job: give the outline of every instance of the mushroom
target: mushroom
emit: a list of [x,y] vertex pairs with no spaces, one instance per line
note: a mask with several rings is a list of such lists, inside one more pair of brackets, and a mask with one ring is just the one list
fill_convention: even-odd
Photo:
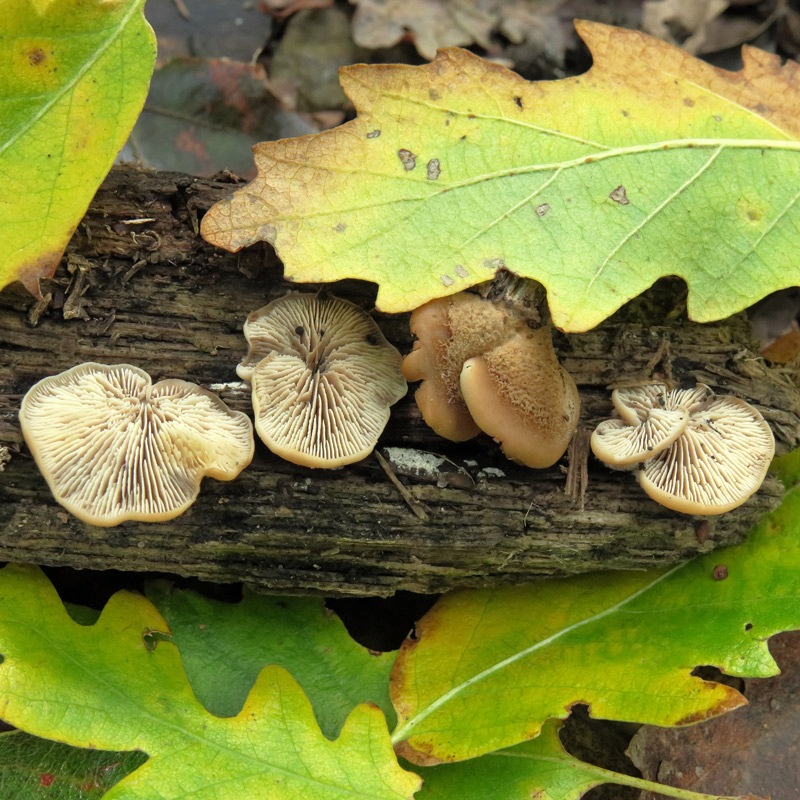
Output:
[[245,414],[230,410],[220,399],[205,389],[181,380],[165,380],[153,385],[149,375],[137,367],[125,364],[111,366],[89,362],[37,382],[24,396],[19,414],[24,438],[57,501],[78,518],[96,526],[113,526],[126,520],[163,521],[177,517],[193,503],[199,492],[201,479],[206,475],[221,480],[233,480],[251,461],[254,449],[252,425]]
[[482,287],[482,294],[461,293],[427,303],[412,314],[410,327],[417,338],[412,352],[404,359],[403,370],[407,379],[423,381],[415,396],[424,419],[438,434],[455,441],[464,441],[483,431],[499,441],[506,456],[528,466],[540,468],[551,466],[565,451],[577,427],[580,405],[576,384],[558,362],[553,346],[544,290],[542,285],[501,269],[494,281]]
[[696,384],[693,388],[681,389],[670,389],[665,383],[648,383],[614,390],[612,394],[612,404],[619,415],[628,425],[635,425],[645,422],[655,409],[670,410],[684,408],[693,413],[706,407],[714,400],[714,394],[710,388],[704,384]]
[[549,327],[542,327],[535,330],[527,329],[485,353],[467,360],[460,374],[460,387],[467,409],[480,429],[498,441],[507,457],[530,467],[543,468],[551,466],[563,455],[577,427],[580,409],[580,400],[574,380],[559,364],[553,347]]
[[629,424],[623,419],[611,419],[601,422],[593,432],[590,440],[591,448],[597,458],[612,467],[629,467],[647,460],[668,447],[686,430],[690,413],[684,408],[676,409],[652,409],[644,420],[637,424]]
[[639,483],[649,496],[666,507],[686,514],[717,515],[739,506],[759,489],[774,454],[774,438],[770,428],[758,410],[739,398],[729,396],[713,400],[706,407],[691,413],[686,430],[673,444],[642,465],[638,474]]
[[479,435],[480,429],[469,413],[461,393],[460,376],[465,361],[489,350],[505,341],[522,328],[522,322],[512,316],[503,308],[488,301],[476,294],[464,292],[428,302],[413,312],[410,319],[411,332],[416,336],[413,350],[405,358],[402,365],[403,375],[410,381],[422,381],[414,396],[425,422],[438,434],[452,441],[464,441]]
[[400,371],[401,355],[387,340],[371,317],[352,303],[334,297],[293,293],[272,302],[249,316],[244,330],[251,349],[238,370],[241,377],[251,379],[256,429],[264,443],[275,453],[290,462],[309,467],[335,468],[361,460],[372,451],[389,417],[389,407],[405,395],[408,386]]

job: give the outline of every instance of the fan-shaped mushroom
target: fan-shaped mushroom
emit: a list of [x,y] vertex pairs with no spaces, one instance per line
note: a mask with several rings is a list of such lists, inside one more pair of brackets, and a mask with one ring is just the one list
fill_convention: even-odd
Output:
[[671,446],[643,464],[638,473],[639,483],[649,496],[666,507],[687,514],[714,515],[726,512],[744,503],[761,486],[774,453],[774,438],[770,428],[758,410],[739,398],[729,396],[716,399],[700,411],[691,414],[686,430]]
[[629,467],[647,460],[668,447],[685,431],[689,418],[689,411],[683,408],[675,409],[651,409],[646,418],[638,424],[629,424],[623,419],[608,419],[599,424],[592,434],[590,444],[595,456],[612,467]]
[[37,382],[22,399],[20,418],[23,435],[56,500],[81,520],[99,526],[113,526],[126,520],[161,521],[178,516],[195,501],[203,475],[223,480],[233,480],[252,459],[254,447],[252,425],[245,414],[230,410],[216,395],[183,380],[165,380],[153,385],[148,374],[133,365],[111,366],[88,362]]
[[268,448],[288,461],[308,467],[335,468],[361,460],[371,452],[389,417],[389,407],[406,393],[407,385],[400,371],[401,355],[385,338],[371,317],[352,303],[329,296],[293,293],[274,301],[250,315],[244,328],[251,349],[239,368],[240,377],[251,379],[256,429]]

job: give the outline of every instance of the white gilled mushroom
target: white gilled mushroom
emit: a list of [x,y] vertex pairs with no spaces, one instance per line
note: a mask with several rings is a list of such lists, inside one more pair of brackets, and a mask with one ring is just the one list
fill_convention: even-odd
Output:
[[580,410],[580,400],[574,380],[560,365],[554,352],[549,326],[517,334],[503,344],[465,362],[460,375],[460,387],[468,410],[479,427],[501,444],[504,454],[509,458],[530,467],[541,468],[552,466],[564,453],[577,427]]
[[240,377],[251,379],[256,430],[266,445],[279,456],[298,465],[322,468],[337,468],[363,459],[372,451],[389,418],[389,407],[406,394],[407,384],[400,371],[401,355],[385,338],[371,317],[352,303],[333,297],[294,293],[279,299],[250,315],[244,328],[251,350],[239,368]]
[[774,452],[774,439],[769,426],[758,411],[741,399],[733,397],[716,398],[710,388],[700,383],[689,389],[671,389],[662,383],[616,390],[612,396],[614,407],[622,418],[602,422],[592,435],[591,446],[596,456],[614,468],[639,463],[638,481],[649,496],[664,506],[683,513],[703,515],[721,514],[744,503],[761,485]]
[[590,442],[592,450],[597,458],[613,467],[629,467],[647,460],[668,447],[685,431],[689,418],[688,410],[681,408],[676,409],[652,409],[645,420],[637,424],[629,424],[623,419],[608,419],[599,424],[592,434]]
[[666,507],[687,514],[714,515],[723,513],[741,505],[761,486],[774,453],[774,438],[769,426],[758,411],[741,399],[734,397],[723,397],[715,400],[703,410],[690,415],[686,431],[668,448],[644,463],[638,474],[640,484],[650,497]]
[[200,387],[181,380],[165,380],[153,385],[149,375],[131,364],[110,366],[88,362],[42,380],[33,386],[22,400],[20,419],[24,438],[57,501],[81,520],[97,526],[113,526],[126,520],[164,521],[182,514],[196,499],[202,478],[206,475],[220,480],[233,480],[251,461],[254,449],[252,426],[246,415],[229,409],[218,397]]
[[664,383],[652,383],[616,390],[612,393],[612,402],[619,416],[630,426],[645,422],[654,410],[675,410],[683,408],[693,413],[706,407],[714,400],[714,394],[705,384],[698,384],[694,387],[686,389],[671,389]]

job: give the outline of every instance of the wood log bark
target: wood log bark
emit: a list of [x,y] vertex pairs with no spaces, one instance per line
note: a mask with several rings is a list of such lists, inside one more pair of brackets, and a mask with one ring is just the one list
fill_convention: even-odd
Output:
[[[205,480],[198,502],[180,518],[161,524],[127,523],[105,530],[80,523],[55,503],[22,441],[16,414],[22,395],[37,380],[86,360],[140,365],[155,378],[180,377],[211,388],[235,409],[250,410],[248,391],[236,378],[235,366],[246,350],[241,328],[246,314],[288,290],[278,261],[266,245],[234,255],[215,250],[198,238],[198,217],[235,187],[236,179],[204,180],[119,166],[111,172],[77,231],[54,278],[43,282],[44,301],[35,302],[17,283],[0,294],[0,452],[7,460],[0,475],[0,559],[85,568],[168,572],[220,582],[241,581],[272,591],[334,595],[388,595],[400,589],[429,593],[596,570],[657,568],[741,539],[758,518],[778,503],[782,489],[772,477],[745,506],[716,518],[695,518],[668,511],[647,499],[630,473],[612,472],[588,456],[588,431],[611,411],[609,385],[670,373],[676,380],[701,380],[723,393],[735,393],[757,405],[773,427],[780,453],[800,443],[800,402],[793,372],[768,366],[757,356],[744,315],[702,327],[685,320],[683,283],[665,280],[592,332],[555,338],[560,357],[579,385],[583,405],[582,426],[567,459],[551,470],[530,470],[507,462],[488,436],[458,446],[437,438],[419,418],[411,393],[395,407],[376,456],[338,471],[307,470],[281,461],[259,443],[253,464],[232,484]],[[407,315],[375,315],[390,340],[404,352],[411,348]],[[371,309],[375,287],[344,281],[330,291]]]

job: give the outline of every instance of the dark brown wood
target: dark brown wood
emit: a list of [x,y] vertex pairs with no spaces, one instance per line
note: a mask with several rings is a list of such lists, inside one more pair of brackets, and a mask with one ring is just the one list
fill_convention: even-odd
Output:
[[[773,426],[780,453],[800,443],[800,398],[791,371],[770,368],[756,356],[744,316],[701,327],[684,319],[680,282],[663,282],[599,328],[587,334],[555,337],[564,364],[577,380],[583,401],[582,430],[568,460],[551,470],[531,470],[509,463],[487,437],[457,446],[437,438],[419,418],[411,394],[396,406],[380,444],[385,465],[374,457],[339,471],[311,471],[281,461],[259,444],[255,461],[234,483],[205,482],[197,504],[175,521],[158,524],[128,523],[106,530],[78,522],[53,501],[21,439],[16,415],[21,397],[34,381],[87,360],[137,364],[157,379],[178,376],[214,389],[233,407],[249,411],[249,397],[234,370],[246,347],[240,329],[247,313],[286,291],[279,264],[267,245],[233,255],[210,248],[197,235],[198,216],[234,188],[234,178],[210,181],[121,167],[112,171],[82,222],[54,279],[42,283],[46,301],[37,303],[16,284],[0,294],[0,456],[8,459],[0,476],[0,559],[98,569],[112,568],[166,572],[218,581],[242,581],[274,591],[336,595],[388,595],[399,589],[427,592],[607,569],[658,567],[741,539],[757,519],[777,503],[782,490],[773,478],[741,509],[707,521],[670,512],[647,499],[631,474],[611,472],[587,455],[587,431],[610,412],[608,386],[670,372],[677,379],[696,379],[755,403]],[[411,347],[407,315],[375,317],[390,339],[404,352]],[[347,281],[330,289],[370,309],[375,287]],[[427,467],[418,450],[450,459]]]

